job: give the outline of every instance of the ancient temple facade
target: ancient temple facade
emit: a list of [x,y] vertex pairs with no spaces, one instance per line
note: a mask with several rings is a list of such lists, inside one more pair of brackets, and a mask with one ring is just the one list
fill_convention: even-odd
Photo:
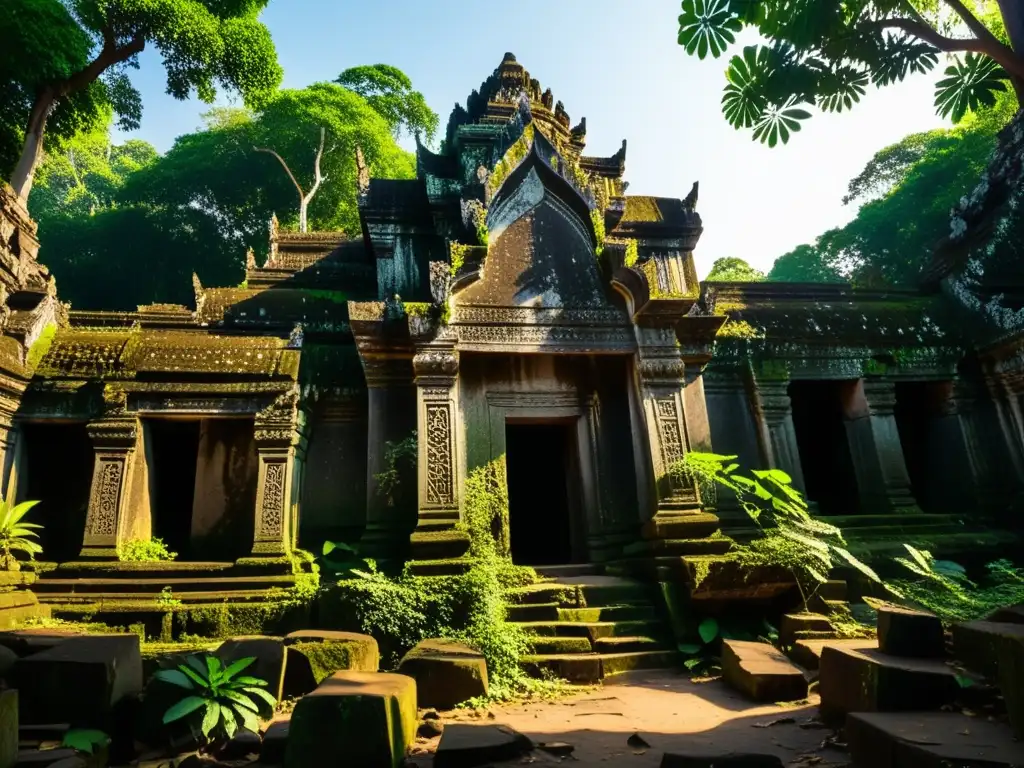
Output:
[[[151,305],[130,313],[65,311],[34,276],[8,300],[7,335],[20,343],[21,367],[4,382],[4,487],[23,499],[39,499],[45,561],[61,564],[40,583],[100,562],[117,569],[117,548],[127,540],[161,537],[184,563],[203,563],[227,575],[289,571],[289,552],[342,540],[379,560],[410,564],[417,574],[457,573],[470,561],[466,491],[483,472],[509,494],[509,517],[497,535],[520,563],[626,562],[647,573],[664,573],[682,558],[725,551],[716,530],[743,536],[750,523],[729,497],[707,498],[669,469],[690,450],[735,454],[745,466],[782,468],[804,489],[820,514],[840,522],[867,551],[901,541],[910,530],[953,548],[996,550],[1013,539],[1024,458],[1007,471],[1005,456],[1024,456],[1019,402],[1004,397],[975,353],[970,323],[949,313],[943,295],[856,290],[848,286],[698,283],[692,256],[702,231],[696,184],[684,199],[628,195],[625,180],[626,142],[610,157],[586,155],[586,121],[573,124],[564,107],[508,53],[497,69],[451,116],[440,152],[418,145],[416,179],[376,179],[358,154],[361,233],[292,233],[271,226],[269,256],[262,266],[250,254],[245,283],[228,289],[195,285],[195,306]],[[8,214],[7,253],[22,260],[12,275],[36,271],[29,220]]]

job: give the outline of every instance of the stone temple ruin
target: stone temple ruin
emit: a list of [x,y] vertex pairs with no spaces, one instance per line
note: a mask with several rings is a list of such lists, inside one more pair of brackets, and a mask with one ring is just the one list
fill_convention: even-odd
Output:
[[[360,156],[360,233],[293,233],[271,228],[269,257],[261,266],[250,256],[243,286],[214,289],[195,280],[195,306],[149,305],[130,313],[69,311],[56,300],[53,280],[37,260],[34,226],[6,188],[0,190],[0,276],[4,292],[0,395],[3,491],[41,501],[34,514],[44,526],[33,609],[94,616],[158,606],[167,585],[186,608],[268,600],[296,579],[291,551],[343,540],[382,562],[407,562],[416,574],[459,573],[470,559],[463,500],[467,477],[490,465],[510,495],[507,529],[498,532],[516,563],[541,566],[604,564],[649,578],[685,580],[697,561],[717,558],[728,546],[717,531],[742,538],[751,522],[726,495],[711,501],[666,470],[689,450],[736,454],[744,466],[781,468],[791,475],[823,517],[844,528],[854,546],[869,554],[919,539],[938,552],[981,558],[1015,542],[1024,456],[1020,333],[1001,336],[945,293],[857,289],[846,285],[698,283],[692,256],[702,231],[697,186],[682,200],[626,194],[626,143],[610,157],[585,155],[586,121],[574,125],[561,104],[508,53],[498,68],[451,116],[441,153],[418,146],[415,180],[373,179]],[[124,541],[162,537],[179,559],[157,564],[121,563],[116,550]]]

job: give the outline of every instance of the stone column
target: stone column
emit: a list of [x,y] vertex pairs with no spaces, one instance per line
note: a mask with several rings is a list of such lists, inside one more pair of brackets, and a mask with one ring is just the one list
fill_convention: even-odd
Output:
[[148,473],[143,442],[143,433],[138,418],[124,414],[89,423],[87,429],[95,450],[93,475],[81,558],[116,559],[118,546],[125,541],[135,539],[148,539],[151,535],[151,513],[149,501]]
[[648,461],[638,462],[638,468],[649,466],[653,472],[653,499],[655,508],[643,525],[643,537],[649,539],[688,538],[686,531],[694,516],[702,513],[699,491],[691,481],[671,474],[670,468],[684,457],[689,448],[684,405],[686,380],[684,362],[677,351],[661,348],[653,355],[641,349],[637,363],[637,378],[640,406],[644,415]]
[[18,485],[19,479],[19,466],[18,453],[20,449],[20,430],[18,426],[6,420],[0,419],[0,474],[0,496],[4,499],[14,499],[19,491]]
[[363,363],[368,391],[367,456],[367,491],[366,524],[361,543],[363,555],[379,559],[387,559],[403,556],[410,532],[415,525],[415,477],[400,476],[397,492],[391,500],[381,492],[377,478],[387,467],[386,455],[388,444],[396,444],[413,436],[416,425],[416,396],[413,389],[411,360],[407,357],[395,358],[384,357],[372,358],[364,355]]
[[775,380],[755,379],[755,401],[764,455],[763,460],[767,467],[781,470],[790,476],[794,487],[801,492],[806,492],[805,483],[792,413],[792,402],[788,391],[789,379]]
[[896,401],[894,381],[878,379],[861,379],[851,386],[844,403],[844,414],[848,439],[857,482],[862,510],[870,514],[921,512],[912,493],[894,412]]
[[305,414],[298,406],[298,392],[293,390],[279,396],[274,403],[258,413],[255,422],[255,439],[258,461],[257,486],[254,533],[252,552],[253,557],[273,557],[286,555],[293,548],[298,527],[297,508],[301,475],[301,466],[305,450]]
[[413,360],[417,399],[418,469],[418,505],[417,526],[411,538],[413,560],[452,559],[462,557],[469,549],[469,537],[465,531],[457,529],[460,518],[457,426],[458,422],[457,396],[458,354],[452,341],[419,348]]
[[953,514],[971,511],[974,506],[984,506],[981,478],[983,470],[982,458],[977,450],[972,449],[969,435],[974,404],[972,395],[961,383],[950,381],[933,384],[935,399],[927,434],[927,468],[934,483],[934,492],[928,494],[928,501],[937,508],[933,511]]

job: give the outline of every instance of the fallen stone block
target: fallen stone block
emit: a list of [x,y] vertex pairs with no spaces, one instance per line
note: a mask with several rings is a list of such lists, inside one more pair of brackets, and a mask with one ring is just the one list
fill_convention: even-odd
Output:
[[84,636],[81,632],[35,628],[0,632],[0,645],[13,651],[20,657],[24,657],[50,649],[71,638]]
[[834,629],[828,618],[824,615],[813,613],[784,614],[779,627],[779,644],[784,647],[793,645],[796,641],[798,632],[820,632],[833,633]]
[[1024,624],[1018,624],[1001,622],[975,621],[953,625],[952,631],[954,657],[969,669],[994,679],[998,673],[998,651],[1000,644],[1009,640],[1024,638]]
[[688,754],[674,753],[665,753],[660,764],[661,768],[783,768],[783,762],[778,756],[769,754],[745,753]]
[[61,749],[37,750],[23,750],[18,753],[17,759],[14,764],[15,768],[86,768],[87,762],[74,749]]
[[846,719],[845,736],[854,765],[875,768],[941,768],[946,765],[961,768],[1015,768],[1024,764],[1024,744],[1014,741],[1012,732],[1003,725],[954,713],[913,712],[909,713],[852,713]]
[[841,716],[851,712],[889,712],[937,709],[956,700],[960,688],[953,670],[941,661],[889,656],[876,649],[840,647],[825,645],[820,658],[818,691],[821,697],[821,711],[827,717]]
[[808,691],[808,684],[802,670],[795,665],[775,648],[765,643],[731,640],[723,640],[721,663],[725,682],[754,701],[763,702],[793,701],[806,698]]
[[287,653],[283,691],[285,696],[299,697],[313,691],[319,684],[339,671],[377,672],[379,665],[380,656],[376,640],[369,635],[337,631],[304,630],[287,635],[283,641]]
[[243,673],[267,682],[266,690],[278,700],[282,699],[286,662],[286,652],[282,638],[262,636],[234,638],[227,640],[218,648],[215,655],[226,665],[242,659],[251,657],[256,659]]
[[878,638],[878,648],[884,653],[896,656],[920,658],[943,658],[945,654],[944,630],[940,619],[933,614],[894,606],[879,607],[877,628]]
[[492,763],[513,760],[518,758],[532,750],[533,746],[529,738],[506,726],[500,725],[478,725],[453,723],[446,726],[435,755],[434,764],[435,768],[478,768]]
[[143,686],[139,636],[132,634],[71,637],[48,650],[20,659],[12,670],[13,686],[19,689],[19,716],[25,724],[68,723],[73,727],[92,728],[109,731],[111,718],[115,705],[127,696],[141,692]]
[[845,639],[824,638],[820,639],[800,639],[796,641],[789,652],[789,656],[795,663],[808,670],[819,670],[822,649],[827,646],[833,646],[842,648],[869,649],[876,648],[876,641],[869,639]]
[[998,677],[999,687],[1004,699],[1011,726],[1018,739],[1024,740],[1024,638],[1015,638],[1001,643],[998,658]]
[[428,639],[420,642],[404,656],[398,668],[398,672],[415,678],[417,686],[418,707],[423,708],[451,709],[467,700],[488,694],[487,664],[483,654],[463,644],[441,639]]
[[290,725],[290,719],[282,719],[271,722],[264,732],[260,754],[260,763],[264,765],[282,765],[285,761],[285,757]]
[[414,739],[417,727],[416,684],[412,678],[399,674],[355,672],[336,672],[315,690],[298,701],[291,717],[285,757],[286,768],[293,768],[336,764],[343,754],[346,764],[368,768],[396,768],[403,763],[406,750]]
[[19,744],[18,692],[14,690],[5,690],[0,693],[0,768],[11,768],[17,760]]

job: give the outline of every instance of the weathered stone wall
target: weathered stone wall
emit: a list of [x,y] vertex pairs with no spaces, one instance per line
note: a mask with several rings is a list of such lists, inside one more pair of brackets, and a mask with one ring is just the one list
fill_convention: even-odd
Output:
[[258,468],[253,421],[248,419],[204,419],[201,424],[191,528],[193,556],[199,558],[206,556],[216,560],[234,559],[248,554],[253,538],[253,516]]

